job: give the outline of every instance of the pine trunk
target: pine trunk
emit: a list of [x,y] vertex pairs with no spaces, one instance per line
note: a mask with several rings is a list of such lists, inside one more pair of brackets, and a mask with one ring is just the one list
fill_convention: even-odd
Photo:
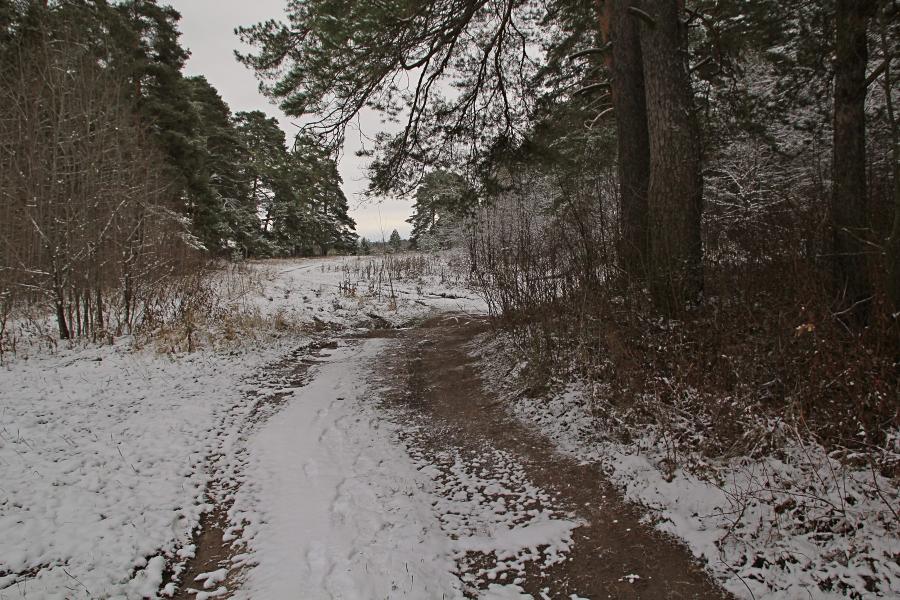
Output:
[[[887,290],[894,311],[900,316],[900,167],[895,166],[894,173],[895,184],[894,189],[894,212],[893,225],[887,248],[888,276]],[[900,164],[897,158],[895,164]]]
[[647,197],[650,239],[649,270],[650,287],[655,302],[664,312],[671,313],[699,299],[703,287],[701,230],[702,188],[700,132],[694,109],[693,94],[688,65],[686,26],[680,18],[681,3],[670,0],[645,0],[640,5],[645,15],[630,14],[633,19],[640,19],[641,45],[645,83],[650,149],[650,176]]
[[605,0],[600,18],[601,30],[606,41],[613,43],[606,62],[612,75],[611,97],[616,119],[617,137],[621,240],[620,247],[620,265],[631,281],[643,282],[646,278],[649,249],[647,193],[650,175],[650,149],[639,24],[628,11],[629,2],[622,0]]
[[[895,83],[890,63],[886,63],[882,79],[882,85],[885,96],[885,107],[891,134],[891,154],[893,162],[893,176],[894,180],[893,197],[894,202],[893,211],[893,224],[887,243],[886,249],[887,271],[888,279],[886,288],[896,319],[900,314],[900,126],[894,104],[893,98]],[[890,43],[886,31],[882,29],[881,39],[883,51],[887,54],[890,50]]]
[[833,184],[831,209],[833,237],[833,280],[839,310],[846,318],[861,324],[867,320],[872,292],[866,261],[864,240],[868,230],[865,137],[866,72],[868,55],[866,32],[868,16],[874,6],[873,2],[862,0],[838,0],[836,19],[833,134]]

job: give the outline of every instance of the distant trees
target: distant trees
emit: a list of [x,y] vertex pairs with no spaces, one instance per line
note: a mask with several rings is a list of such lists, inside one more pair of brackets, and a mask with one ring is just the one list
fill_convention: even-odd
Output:
[[391,249],[391,251],[396,252],[402,250],[402,239],[395,228],[390,235],[388,243]]
[[407,221],[412,227],[410,242],[412,248],[434,249],[449,247],[452,243],[453,229],[461,224],[463,217],[470,213],[475,202],[473,191],[462,176],[448,171],[438,170],[425,174],[416,191],[412,215]]
[[59,0],[47,2],[0,2],[0,100],[5,108],[0,118],[0,302],[8,308],[14,298],[52,303],[62,338],[104,330],[114,310],[119,324],[131,325],[139,303],[148,299],[141,286],[163,285],[167,277],[195,267],[201,256],[292,256],[354,250],[356,237],[333,154],[309,138],[297,139],[290,150],[277,123],[261,113],[233,113],[204,77],[185,77],[182,72],[188,53],[179,43],[178,12],[156,0],[129,0],[113,3],[102,0]]

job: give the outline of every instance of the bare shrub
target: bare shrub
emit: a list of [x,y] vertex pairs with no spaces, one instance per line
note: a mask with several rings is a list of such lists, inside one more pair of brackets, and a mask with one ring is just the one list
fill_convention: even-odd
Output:
[[148,315],[170,279],[195,267],[198,259],[182,220],[176,215],[173,191],[169,188],[161,157],[149,143],[120,83],[74,30],[54,33],[42,32],[12,51],[12,58],[0,72],[0,170],[0,291],[14,297],[23,310],[33,305],[50,307],[55,317],[60,339],[90,336],[96,338],[133,329],[139,314]]

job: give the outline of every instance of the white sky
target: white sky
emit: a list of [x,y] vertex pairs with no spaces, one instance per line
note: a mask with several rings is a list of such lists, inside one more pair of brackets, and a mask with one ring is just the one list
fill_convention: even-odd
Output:
[[[261,110],[277,118],[290,139],[297,129],[285,115],[258,91],[258,84],[252,72],[236,61],[232,51],[241,44],[233,32],[236,26],[249,25],[272,18],[282,18],[287,0],[166,0],[169,4],[181,13],[182,45],[190,50],[191,56],[185,71],[190,75],[204,75],[219,92],[233,111]],[[355,131],[348,131],[347,141],[339,168],[344,181],[343,188],[349,202],[352,216],[357,222],[357,231],[361,237],[378,240],[387,238],[395,227],[405,239],[410,229],[405,220],[411,213],[411,200],[386,199],[380,202],[364,202],[361,195],[368,183],[365,172],[366,161],[354,155],[361,146],[360,134]],[[381,127],[378,116],[364,113],[359,120],[364,136],[372,137]]]

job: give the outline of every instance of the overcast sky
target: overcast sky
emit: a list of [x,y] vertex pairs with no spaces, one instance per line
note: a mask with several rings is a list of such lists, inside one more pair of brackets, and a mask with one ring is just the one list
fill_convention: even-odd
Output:
[[[181,15],[182,44],[192,52],[186,68],[188,75],[204,75],[219,92],[234,112],[259,109],[277,118],[290,139],[298,129],[280,110],[259,93],[258,84],[252,72],[236,61],[233,52],[241,44],[233,32],[238,25],[247,25],[284,15],[285,0],[167,0]],[[410,202],[405,200],[385,200],[379,203],[363,202],[360,193],[366,188],[365,161],[354,156],[361,143],[359,132],[348,131],[348,139],[344,154],[339,166],[351,210],[351,216],[356,220],[358,235],[372,239],[388,238],[395,227],[404,238],[408,236],[409,226],[404,220],[410,216]],[[360,119],[363,134],[372,138],[380,126],[378,116],[365,113]]]

